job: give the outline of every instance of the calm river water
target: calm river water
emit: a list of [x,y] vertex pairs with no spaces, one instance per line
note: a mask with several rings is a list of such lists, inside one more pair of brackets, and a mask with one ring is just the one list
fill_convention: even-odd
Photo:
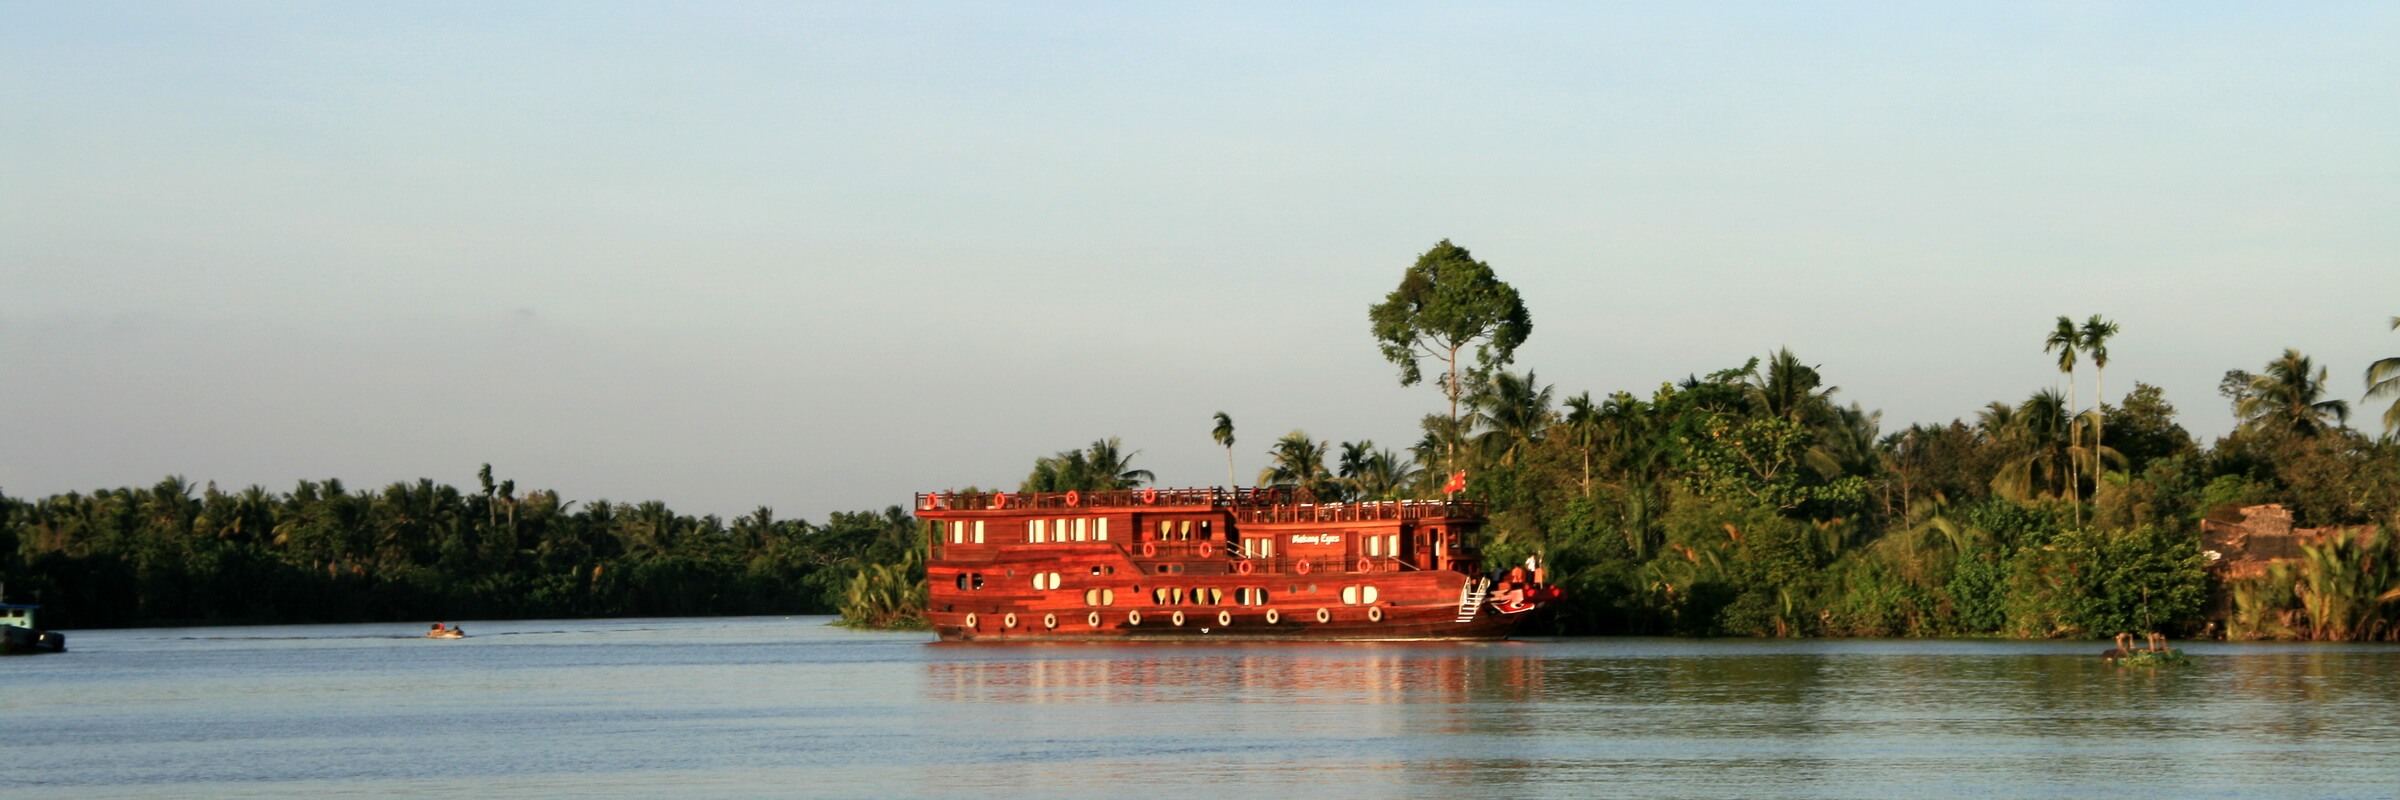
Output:
[[932,646],[925,635],[849,632],[813,618],[466,622],[469,640],[425,641],[407,624],[71,632],[71,654],[0,659],[1,795],[32,797],[1158,797],[2033,797],[2117,795],[2152,797],[2392,797],[2400,794],[2400,649],[2380,646],[2194,645],[2192,665],[2153,672],[2103,666],[2100,643],[1592,639],[1475,645]]

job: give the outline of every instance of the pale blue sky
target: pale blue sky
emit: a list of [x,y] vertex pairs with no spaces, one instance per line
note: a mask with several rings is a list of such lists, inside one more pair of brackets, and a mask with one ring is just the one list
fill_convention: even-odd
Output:
[[153,482],[169,472],[230,487],[334,475],[360,487],[419,477],[471,485],[476,464],[581,501],[660,499],[689,512],[806,514],[900,503],[915,489],[1016,484],[1035,456],[1117,434],[1169,485],[1222,482],[1208,415],[1234,415],[1245,482],[1282,432],[1404,446],[1437,393],[1398,387],[1368,335],[1365,313],[1417,254],[1445,236],[1471,249],[1524,293],[1537,327],[1519,360],[1565,394],[1637,391],[1788,345],[1892,427],[1950,419],[2060,382],[2039,344],[2051,318],[2100,312],[2121,322],[2108,387],[2157,383],[2206,437],[2230,427],[2215,381],[2295,346],[2315,356],[2354,404],[2366,361],[2400,351],[2400,90],[2400,4],[1941,4],[1604,6],[781,4],[0,4],[0,490],[18,496]]

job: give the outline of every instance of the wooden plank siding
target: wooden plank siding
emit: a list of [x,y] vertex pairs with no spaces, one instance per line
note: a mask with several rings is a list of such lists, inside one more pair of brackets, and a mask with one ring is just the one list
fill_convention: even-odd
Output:
[[929,544],[930,618],[945,641],[1036,641],[1137,639],[1300,640],[1351,639],[1491,639],[1504,637],[1514,620],[1488,611],[1459,623],[1459,606],[1481,565],[1464,538],[1484,519],[1482,504],[1437,502],[1325,504],[1298,503],[1279,490],[1180,489],[1079,494],[921,494],[916,502]]

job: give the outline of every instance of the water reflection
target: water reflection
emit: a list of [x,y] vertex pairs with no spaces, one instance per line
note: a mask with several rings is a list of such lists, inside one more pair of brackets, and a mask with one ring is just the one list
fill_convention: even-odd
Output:
[[2185,668],[2131,671],[2099,663],[2096,643],[1974,642],[1587,640],[1461,645],[1277,645],[929,646],[917,635],[861,633],[783,619],[489,623],[479,630],[528,632],[445,643],[376,638],[387,626],[332,626],[308,632],[91,631],[70,655],[9,662],[0,718],[30,734],[12,751],[10,797],[671,796],[1109,797],[1195,796],[1828,797],[2281,796],[2387,797],[2400,772],[2400,647],[2196,644]]
[[1465,702],[1468,698],[1522,702],[1539,695],[1545,676],[1536,659],[1523,655],[1492,656],[1472,647],[1241,650],[1168,646],[1092,646],[1007,654],[997,658],[935,658],[925,663],[927,696],[938,701],[970,703],[1031,703],[1223,702],[1328,705]]
[[924,664],[924,690],[942,718],[1015,736],[984,777],[937,776],[927,788],[941,793],[1038,785],[1105,793],[1106,785],[1206,786],[1210,770],[1240,769],[1244,785],[1300,789],[1335,781],[1353,793],[1376,794],[1445,786],[1532,796],[1577,796],[1643,789],[1693,796],[1807,795],[1886,796],[2088,794],[2138,784],[2192,797],[2294,781],[2343,794],[2397,777],[2377,754],[2400,747],[2400,676],[2391,649],[2200,652],[2190,668],[2149,671],[2116,668],[2075,646],[1975,645],[1879,653],[1875,644],[1755,645],[1627,642],[1623,640],[1467,647],[1192,648],[1143,646],[943,649]]

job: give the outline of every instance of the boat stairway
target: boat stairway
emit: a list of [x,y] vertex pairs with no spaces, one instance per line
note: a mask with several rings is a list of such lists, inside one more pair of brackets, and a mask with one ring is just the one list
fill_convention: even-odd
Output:
[[1473,621],[1479,612],[1488,592],[1486,587],[1478,585],[1468,589],[1462,598],[1459,609],[1459,613],[1454,622],[1459,623],[1465,623]]

